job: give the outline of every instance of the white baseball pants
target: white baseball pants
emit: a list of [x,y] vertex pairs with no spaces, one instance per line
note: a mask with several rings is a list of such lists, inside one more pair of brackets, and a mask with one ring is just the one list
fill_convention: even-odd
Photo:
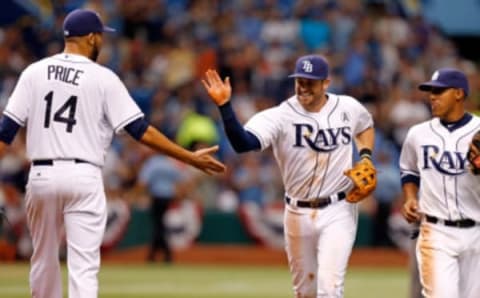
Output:
[[97,276],[100,265],[100,248],[106,223],[106,202],[102,179],[101,169],[88,163],[76,163],[72,161],[54,161],[53,165],[32,166],[30,172],[26,195],[27,220],[33,243],[33,254],[31,258],[30,285],[32,298],[62,298],[62,282],[59,258],[59,248],[62,241],[63,228],[65,229],[67,249],[68,287],[69,298],[95,298],[98,294],[98,283]]
[[301,208],[286,206],[284,218],[286,249],[289,265],[292,276],[294,295],[298,298],[313,298],[317,297],[342,298],[344,291],[344,280],[350,255],[352,250],[356,234],[358,214],[356,205],[342,201],[328,206],[322,209]]
[[480,297],[480,284],[479,280],[480,272],[480,226],[466,228],[450,227],[439,224],[435,224],[426,222],[422,222],[419,237],[417,241],[416,253],[422,286],[422,294],[427,298],[476,298]]

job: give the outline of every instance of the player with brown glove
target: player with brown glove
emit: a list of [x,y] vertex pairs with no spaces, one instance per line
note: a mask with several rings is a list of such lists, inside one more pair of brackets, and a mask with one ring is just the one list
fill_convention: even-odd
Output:
[[343,173],[347,176],[352,180],[354,184],[354,188],[346,195],[346,200],[351,203],[356,203],[363,200],[375,190],[377,182],[376,170],[371,159],[371,150],[367,149],[361,149],[360,154],[361,160],[355,164],[353,168],[347,170]]
[[467,154],[467,157],[470,164],[470,168],[473,174],[476,175],[480,175],[480,131],[477,131],[474,135],[469,146],[469,150]]

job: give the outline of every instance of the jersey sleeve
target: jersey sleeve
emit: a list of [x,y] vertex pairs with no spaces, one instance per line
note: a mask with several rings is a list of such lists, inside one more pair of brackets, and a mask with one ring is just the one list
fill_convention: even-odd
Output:
[[356,112],[358,119],[358,120],[354,128],[354,135],[356,135],[360,133],[366,129],[374,126],[372,115],[370,113],[365,107],[364,105],[363,105],[355,99],[351,98],[353,101],[354,108]]
[[281,125],[280,116],[277,112],[279,107],[268,109],[260,112],[255,115],[245,124],[244,128],[256,136],[260,142],[261,146],[261,150],[264,150],[271,146],[274,141],[278,136],[281,129]]
[[31,108],[30,101],[32,96],[30,91],[29,80],[28,80],[30,68],[27,68],[20,76],[12,94],[11,95],[8,101],[8,103],[4,111],[4,114],[11,118],[14,121],[21,126],[25,126],[27,121],[29,109]]
[[143,113],[130,95],[124,84],[121,81],[113,72],[109,72],[110,76],[106,85],[105,96],[105,102],[106,116],[114,129],[115,133],[119,133],[126,125],[139,118],[144,117]]
[[399,164],[401,173],[402,181],[409,176],[417,177],[419,176],[419,172],[417,164],[417,159],[418,159],[415,148],[414,141],[414,128],[411,128],[408,132],[403,144],[402,147],[399,160]]

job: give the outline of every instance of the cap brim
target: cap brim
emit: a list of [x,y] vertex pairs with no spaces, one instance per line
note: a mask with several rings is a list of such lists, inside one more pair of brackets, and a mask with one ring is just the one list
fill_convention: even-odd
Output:
[[292,74],[287,77],[292,78],[303,78],[317,80],[322,80],[327,78],[325,77],[321,77],[312,75],[304,74]]
[[431,91],[433,87],[434,88],[449,88],[449,86],[436,81],[431,81],[423,83],[418,86],[418,89],[422,91]]
[[113,28],[107,26],[103,26],[103,32],[115,32],[117,31]]

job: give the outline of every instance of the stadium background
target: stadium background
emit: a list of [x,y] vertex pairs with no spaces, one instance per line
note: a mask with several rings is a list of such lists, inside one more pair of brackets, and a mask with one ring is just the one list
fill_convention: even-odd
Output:
[[[232,100],[243,123],[256,111],[279,103],[293,92],[293,82],[287,78],[298,56],[308,53],[321,53],[330,60],[332,80],[330,92],[353,95],[367,106],[374,116],[377,130],[375,162],[380,172],[378,188],[371,199],[362,204],[358,234],[352,264],[364,266],[374,265],[399,266],[406,272],[408,266],[409,228],[399,216],[400,182],[397,162],[400,147],[408,127],[431,117],[425,97],[415,86],[428,78],[434,69],[445,66],[456,66],[468,74],[472,90],[468,106],[475,113],[480,107],[480,82],[478,74],[480,25],[480,1],[464,0],[460,3],[438,0],[298,0],[234,0],[230,1],[200,0],[90,0],[58,1],[2,0],[0,15],[0,111],[4,107],[20,73],[30,63],[63,49],[61,24],[66,13],[78,7],[90,8],[99,12],[108,25],[117,28],[117,33],[106,37],[99,61],[113,70],[124,80],[131,94],[153,125],[183,146],[190,148],[196,144],[220,144],[219,158],[229,166],[226,177],[204,177],[174,162],[172,170],[185,172],[188,182],[183,187],[185,191],[168,214],[169,238],[175,249],[174,262],[181,264],[204,263],[280,264],[286,270],[281,236],[282,190],[280,178],[271,153],[236,155],[224,135],[215,106],[210,103],[199,81],[207,68],[217,68],[222,76],[230,76],[234,92]],[[133,192],[140,168],[153,154],[124,135],[115,138],[107,158],[105,181],[111,214],[103,248],[105,262],[145,262],[151,230],[148,194]],[[24,185],[30,162],[25,159],[23,139],[20,135],[0,164],[0,206],[8,217],[11,225],[0,224],[0,261],[26,261],[31,251],[25,223],[23,204]]]

